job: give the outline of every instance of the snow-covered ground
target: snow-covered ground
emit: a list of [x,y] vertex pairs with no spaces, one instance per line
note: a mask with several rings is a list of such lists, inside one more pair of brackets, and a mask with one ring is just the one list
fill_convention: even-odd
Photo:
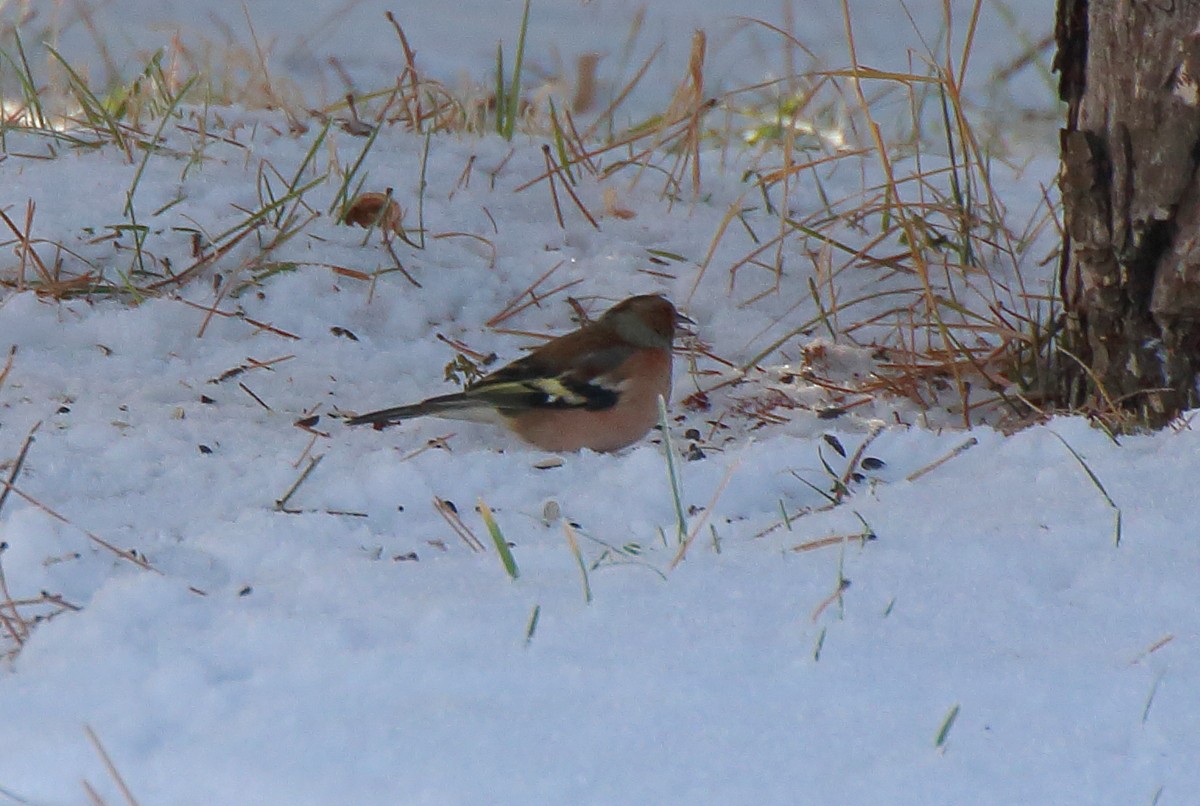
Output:
[[[728,268],[754,248],[753,229],[777,221],[759,209],[720,240],[704,274],[698,270],[729,207],[747,199],[747,154],[706,153],[702,198],[663,199],[660,179],[630,183],[632,171],[578,185],[599,229],[564,199],[561,229],[544,183],[515,192],[546,168],[538,137],[415,136],[390,126],[371,146],[366,188],[392,187],[413,227],[420,196],[426,248],[396,247],[417,288],[397,272],[362,278],[395,265],[377,237],[332,223],[337,180],[317,184],[304,200],[319,216],[274,249],[259,283],[244,265],[274,233],[268,226],[233,245],[195,281],[137,303],[95,297],[58,302],[7,290],[0,304],[0,349],[16,348],[0,388],[0,454],[6,479],[35,424],[40,423],[0,514],[4,602],[60,597],[15,608],[24,620],[47,613],[0,675],[0,803],[127,802],[119,778],[140,804],[650,803],[1189,804],[1200,785],[1200,611],[1195,607],[1200,503],[1190,492],[1200,440],[1190,428],[1115,442],[1080,419],[1060,419],[1007,436],[985,427],[956,431],[957,416],[884,399],[828,421],[815,412],[834,398],[784,370],[711,392],[709,410],[681,405],[687,395],[716,386],[725,368],[696,349],[742,364],[794,327],[812,266],[797,258],[776,295],[771,272],[743,267],[731,292]],[[665,292],[698,323],[677,363],[672,435],[690,543],[682,562],[668,466],[657,434],[620,454],[548,457],[487,426],[420,420],[381,432],[344,428],[332,414],[391,405],[455,389],[442,378],[456,342],[509,361],[538,338],[574,328],[568,293],[594,315],[626,295]],[[97,76],[108,61],[123,71],[170,38],[252,50],[246,12],[273,70],[315,106],[345,93],[330,55],[362,89],[388,84],[403,62],[382,3],[186,2],[0,3],[0,21],[25,16],[27,42],[59,24],[59,49]],[[132,204],[146,227],[143,260],[181,270],[197,260],[192,246],[239,226],[298,173],[320,127],[293,136],[278,113],[220,109],[221,135],[196,151],[197,136],[173,127],[137,182]],[[548,76],[586,51],[602,52],[601,83],[618,88],[660,40],[666,54],[628,109],[661,110],[684,65],[693,27],[711,31],[710,88],[773,77],[784,68],[768,33],[735,20],[737,14],[784,24],[779,2],[653,4],[628,57],[622,54],[638,4],[598,0],[534,5],[528,59]],[[125,205],[140,164],[115,147],[49,149],[46,140],[10,133],[0,171],[0,210],[33,238],[42,261],[119,280],[139,266]],[[451,84],[487,82],[498,37],[511,55],[521,4],[507,0],[395,8],[425,70]],[[998,102],[991,75],[1023,49],[1008,16],[1035,40],[1052,25],[1046,3],[985,4],[966,90],[979,103]],[[852,4],[860,63],[903,67],[915,36],[900,4]],[[1056,170],[1055,153],[1032,138],[1020,167],[995,166],[994,183],[1017,221],[1033,214]],[[841,6],[797,4],[792,28],[828,67],[847,63]],[[810,360],[848,379],[866,360],[820,332],[790,340],[770,362]],[[364,140],[332,128],[304,176],[356,160]],[[821,496],[864,442],[862,477],[837,508]],[[491,328],[486,323],[549,271],[539,290],[575,283]],[[736,412],[769,394],[799,404],[767,428]],[[490,506],[520,570],[510,581],[475,507]],[[0,273],[33,276],[29,256],[4,225]],[[434,505],[447,500],[487,550],[472,550]],[[936,37],[942,2],[908,3],[926,36]],[[863,178],[845,170],[827,176],[826,195],[848,195]],[[821,207],[818,189],[798,181],[790,203],[800,211]],[[1028,103],[1045,85],[1023,74],[1003,88]],[[11,605],[2,606],[0,638],[21,632]],[[960,37],[970,8],[952,1]]]

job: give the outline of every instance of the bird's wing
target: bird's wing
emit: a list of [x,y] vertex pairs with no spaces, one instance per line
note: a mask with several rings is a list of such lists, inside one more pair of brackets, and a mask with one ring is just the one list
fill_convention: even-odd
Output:
[[494,372],[473,384],[465,392],[466,396],[484,398],[503,412],[515,412],[532,409],[582,409],[594,411],[605,410],[616,405],[621,391],[619,381],[612,373],[631,355],[632,348],[622,345],[609,345],[575,352],[569,365],[557,360],[556,351],[537,351]]

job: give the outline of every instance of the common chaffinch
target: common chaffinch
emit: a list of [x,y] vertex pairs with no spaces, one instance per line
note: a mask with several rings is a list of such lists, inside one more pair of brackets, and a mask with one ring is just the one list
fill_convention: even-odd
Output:
[[346,419],[349,425],[373,424],[377,429],[410,418],[424,415],[505,425],[530,444],[547,451],[576,451],[584,447],[599,452],[615,451],[636,442],[658,422],[657,396],[669,401],[672,377],[672,346],[677,323],[689,320],[679,314],[671,302],[658,295],[633,296],[613,306],[595,321],[547,343],[523,357],[468,385],[462,392],[433,397],[417,403],[372,412]]

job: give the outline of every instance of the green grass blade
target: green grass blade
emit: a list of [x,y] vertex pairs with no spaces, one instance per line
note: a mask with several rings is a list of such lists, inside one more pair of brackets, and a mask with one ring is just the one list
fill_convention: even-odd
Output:
[[328,212],[332,215],[335,211],[339,211],[339,221],[341,216],[341,212],[345,209],[352,197],[349,193],[349,188],[376,140],[383,127],[375,124],[357,158],[346,174],[342,183],[329,208]]
[[505,136],[505,118],[507,114],[508,106],[505,96],[506,91],[504,73],[503,45],[501,41],[497,44],[496,67],[495,100],[496,120],[496,133]]
[[665,400],[660,395],[658,399],[659,417],[670,484],[676,512],[677,522],[677,539],[680,544],[684,541],[688,532],[686,515],[682,501],[681,488],[671,440]]
[[539,622],[540,616],[540,604],[535,604],[527,624],[525,639],[525,644],[527,647],[531,643]]
[[572,186],[578,184],[570,168],[571,162],[567,153],[564,134],[558,119],[553,97],[549,101],[550,116],[554,135],[555,149],[564,174]]
[[68,74],[68,81],[75,97],[91,125],[97,129],[106,129],[115,143],[131,156],[128,144],[119,124],[102,101],[93,93],[82,78],[52,46],[45,44],[46,49],[60,64]]
[[[330,117],[325,123],[307,152],[288,185],[289,191],[294,190],[305,171],[315,158],[317,151],[326,138],[334,119]],[[275,227],[279,227],[285,211],[281,208],[275,220]]]
[[498,525],[491,510],[483,500],[479,498],[478,503],[479,512],[492,539],[502,562],[504,568],[510,579],[515,580],[519,577],[519,571],[511,550]]
[[515,123],[519,114],[521,79],[526,38],[530,9],[530,0],[525,0],[521,24],[519,32],[512,79],[505,99],[507,106],[504,135],[507,140],[511,140],[515,130]]
[[36,128],[44,129],[48,128],[46,117],[32,72],[18,30],[14,28],[13,33],[20,62],[19,66],[7,53],[3,54],[5,58],[13,67],[21,86],[26,105],[32,111],[31,120]]
[[145,145],[143,157],[136,171],[127,194],[126,203],[124,214],[131,217],[133,213],[133,198],[151,156],[154,152],[157,144],[160,140],[163,132],[173,113],[183,99],[186,94],[197,81],[200,76],[193,76],[180,89],[172,99],[169,107],[162,116],[159,125],[150,141]]
[[949,711],[943,721],[935,738],[935,747],[940,748],[944,747],[946,741],[949,733],[960,712],[960,705],[956,703]]
[[569,522],[564,518],[562,522],[564,532],[570,549],[580,570],[586,603],[590,604],[593,599],[586,565],[573,529]]
[[1121,509],[1111,497],[1098,477],[1091,469],[1083,458],[1063,437],[1052,430],[1048,432],[1058,439],[1077,461],[1081,467],[1115,513],[1114,528],[1114,545],[1119,546],[1121,541],[1122,519]]

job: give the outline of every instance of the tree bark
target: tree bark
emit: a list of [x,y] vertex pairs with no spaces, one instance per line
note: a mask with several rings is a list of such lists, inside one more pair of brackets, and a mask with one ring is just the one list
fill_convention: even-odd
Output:
[[1061,132],[1062,192],[1066,240],[1060,277],[1066,319],[1062,342],[1070,358],[1062,364],[1063,394],[1068,403],[1133,413],[1144,423],[1160,427],[1183,410],[1197,405],[1196,377],[1200,367],[1200,45],[1200,0],[1058,0],[1055,68],[1060,74],[1060,96],[1068,103],[1067,125]]

